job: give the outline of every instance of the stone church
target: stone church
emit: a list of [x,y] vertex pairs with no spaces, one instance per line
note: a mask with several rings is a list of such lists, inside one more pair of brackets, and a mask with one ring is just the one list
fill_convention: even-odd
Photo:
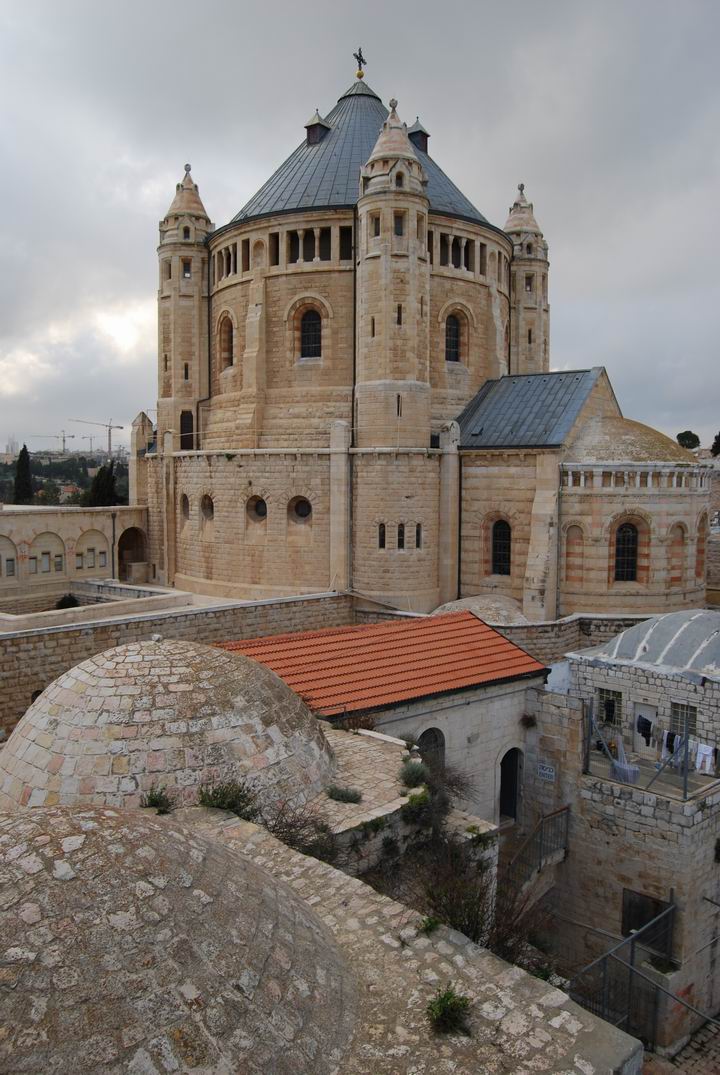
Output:
[[302,142],[230,222],[214,227],[187,164],[159,233],[157,426],[141,413],[132,428],[131,502],[148,507],[148,560],[154,580],[202,594],[251,599],[335,590],[351,592],[365,606],[424,612],[467,597],[492,622],[542,621],[577,611],[660,612],[704,605],[709,476],[694,456],[654,429],[624,418],[603,367],[550,373],[549,264],[547,244],[521,183],[503,228],[488,222],[430,156],[430,134],[418,119],[408,128],[391,99],[388,110],[360,71],[326,116],[315,111],[306,122]]

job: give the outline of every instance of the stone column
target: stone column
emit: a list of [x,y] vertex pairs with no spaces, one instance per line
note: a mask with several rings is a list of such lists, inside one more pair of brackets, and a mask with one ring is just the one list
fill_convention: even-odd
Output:
[[438,550],[439,582],[439,605],[460,598],[458,579],[458,550],[460,495],[460,461],[458,448],[460,433],[458,423],[453,421],[447,424],[440,433],[440,446],[442,453],[440,461],[440,470]]
[[350,588],[350,459],[351,429],[349,423],[342,421],[336,421],[331,424],[330,441],[330,537],[329,562],[329,589],[343,592]]
[[320,233],[321,229],[319,227],[313,229],[314,237],[314,256],[313,261],[316,262],[320,261]]

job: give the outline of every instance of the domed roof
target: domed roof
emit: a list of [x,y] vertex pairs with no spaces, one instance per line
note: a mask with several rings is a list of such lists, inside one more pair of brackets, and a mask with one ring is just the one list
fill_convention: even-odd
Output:
[[529,233],[543,235],[534,216],[533,204],[528,202],[524,194],[524,183],[519,183],[518,188],[518,193],[509,211],[509,215],[504,229],[508,234],[521,233]]
[[651,666],[660,671],[666,670],[720,680],[720,612],[707,610],[686,610],[652,617],[627,629],[606,643],[583,652],[580,656]]
[[[320,141],[310,145],[305,139],[233,219],[234,224],[257,217],[306,209],[352,207],[357,203],[359,195],[360,172],[372,152],[388,113],[377,94],[363,80],[358,80],[344,93],[323,121],[331,128]],[[415,144],[414,150],[428,178],[426,191],[432,211],[483,223],[488,222],[427,154]]]
[[55,808],[0,818],[0,862],[7,890],[0,911],[4,956],[3,1037],[0,1043],[0,1067],[5,1071],[54,1073],[113,1071],[116,1075],[167,1072],[327,1075],[339,1069],[352,1029],[355,1002],[353,977],[329,930],[292,890],[228,845],[204,839],[171,820],[165,822],[145,812]]
[[143,792],[155,784],[172,789],[180,801],[194,802],[199,784],[213,780],[246,779],[264,800],[301,802],[319,792],[332,779],[333,755],[319,724],[300,697],[268,668],[242,655],[188,642],[159,640],[133,643],[111,649],[85,661],[56,679],[28,709],[0,753],[0,811],[17,807],[80,803],[138,807]]
[[602,462],[660,462],[697,464],[696,458],[675,441],[647,425],[619,417],[596,417],[582,423],[576,436],[570,445],[565,461],[589,463]]
[[488,594],[480,594],[445,603],[437,608],[432,612],[433,616],[459,611],[466,609],[483,621],[491,625],[527,624],[529,622],[522,612],[519,603],[514,599],[500,595]]
[[369,157],[368,162],[379,159],[386,158],[393,160],[398,159],[409,159],[416,160],[417,156],[409,139],[407,127],[400,119],[396,111],[397,101],[393,99],[389,102],[391,109],[390,114],[383,124],[377,140]]

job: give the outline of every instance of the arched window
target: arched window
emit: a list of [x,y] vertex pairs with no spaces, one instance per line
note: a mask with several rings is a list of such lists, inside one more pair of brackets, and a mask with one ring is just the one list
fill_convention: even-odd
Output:
[[190,506],[188,497],[186,494],[182,494],[180,504],[181,516],[183,523],[188,521],[190,516]]
[[420,549],[422,546],[422,524],[417,522],[415,530],[415,544],[417,549]]
[[404,550],[405,546],[405,528],[404,524],[400,523],[397,529],[397,548],[400,550]]
[[322,343],[321,339],[322,329],[321,316],[317,310],[309,309],[302,316],[300,330],[301,341],[300,354],[301,358],[312,358],[321,357],[322,349]]
[[626,522],[620,525],[616,531],[615,546],[615,566],[614,577],[616,581],[637,581],[638,569],[638,529],[634,524]]
[[384,523],[380,523],[378,526],[378,549],[385,549],[386,545],[386,528]]
[[220,345],[221,369],[226,369],[230,367],[234,364],[234,329],[231,317],[227,316],[223,318],[220,327]]
[[669,557],[669,586],[682,586],[684,582],[685,566],[685,530],[681,524],[675,524],[670,530]]
[[192,412],[188,411],[182,411],[180,417],[180,450],[186,450],[190,451],[194,450],[194,439],[193,416]]
[[446,320],[446,330],[445,353],[446,361],[456,362],[460,361],[460,321],[457,315],[451,313]]
[[398,188],[403,188],[404,182],[404,178],[402,173],[398,172],[395,178],[395,186]]
[[492,574],[503,575],[511,575],[511,527],[507,521],[500,519],[493,524],[492,531]]
[[189,240],[190,238],[190,228],[186,226],[186,227],[183,228],[183,239],[185,240]]

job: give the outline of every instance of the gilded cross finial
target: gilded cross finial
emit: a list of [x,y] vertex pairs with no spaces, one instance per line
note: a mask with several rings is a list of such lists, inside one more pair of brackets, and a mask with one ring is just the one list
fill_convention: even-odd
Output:
[[353,53],[354,59],[356,60],[357,66],[356,77],[361,80],[364,76],[363,68],[367,62],[362,52],[362,48],[360,46],[357,52]]
[[521,183],[518,184],[518,189],[521,195],[524,194],[525,184],[521,182]]

